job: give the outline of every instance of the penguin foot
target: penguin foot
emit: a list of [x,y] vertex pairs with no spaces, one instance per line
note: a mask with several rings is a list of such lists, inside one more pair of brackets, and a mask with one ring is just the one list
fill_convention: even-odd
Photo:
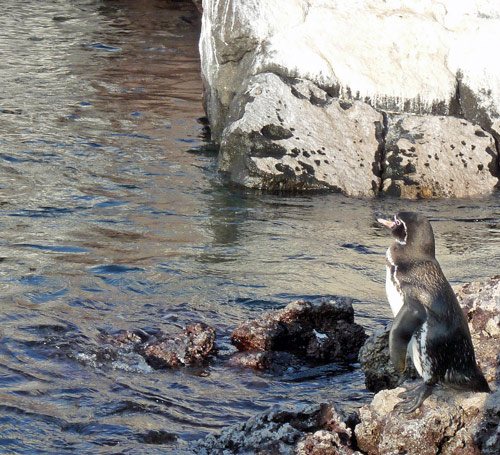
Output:
[[404,399],[402,400],[407,400],[408,398],[412,397],[415,392],[417,388],[422,386],[422,384],[420,381],[416,381],[416,383],[411,383],[406,390],[398,394],[398,397]]
[[435,386],[423,383],[398,395],[399,397],[404,398],[404,401],[398,403],[394,408],[396,411],[408,414],[411,413],[421,406],[425,399],[430,396]]

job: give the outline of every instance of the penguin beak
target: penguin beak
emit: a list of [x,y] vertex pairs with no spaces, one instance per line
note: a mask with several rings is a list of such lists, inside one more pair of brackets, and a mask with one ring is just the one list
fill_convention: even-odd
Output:
[[396,222],[386,220],[384,219],[378,218],[377,221],[388,228],[391,229],[394,227],[395,223]]

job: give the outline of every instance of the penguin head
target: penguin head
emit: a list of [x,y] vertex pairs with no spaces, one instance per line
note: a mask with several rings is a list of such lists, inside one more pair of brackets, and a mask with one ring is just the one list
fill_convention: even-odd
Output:
[[394,221],[389,221],[382,219],[378,219],[379,222],[389,228],[397,243],[402,246],[405,250],[412,251],[413,254],[418,254],[424,256],[435,257],[435,245],[434,234],[430,223],[425,217],[413,212],[400,212],[394,216]]

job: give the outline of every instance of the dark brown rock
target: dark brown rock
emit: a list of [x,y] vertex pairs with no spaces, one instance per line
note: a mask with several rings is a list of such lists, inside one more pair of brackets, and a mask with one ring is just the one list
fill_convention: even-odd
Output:
[[229,361],[233,366],[249,367],[257,370],[273,372],[274,373],[280,374],[289,369],[299,369],[302,365],[302,363],[298,357],[291,353],[280,351],[250,351],[248,352],[239,352],[232,356]]
[[174,337],[162,333],[149,339],[140,349],[143,353],[148,363],[155,368],[174,367],[192,364],[200,361],[207,357],[213,350],[216,335],[214,329],[195,322],[189,326]]
[[377,392],[383,389],[391,389],[400,385],[408,379],[415,379],[419,377],[409,356],[407,356],[406,364],[406,368],[404,372],[400,372],[391,364],[389,356],[389,345],[388,341],[391,325],[378,330],[370,336],[360,350],[359,355],[359,361],[362,369],[365,375],[365,384],[368,389],[374,392]]
[[247,422],[223,429],[219,435],[210,435],[204,440],[198,443],[193,449],[196,454],[203,455],[236,455],[240,454],[281,455],[352,455],[359,454],[351,449],[352,431],[343,421],[342,415],[337,411],[334,405],[324,403],[311,405],[298,410],[285,410],[276,407],[250,418]]
[[103,334],[100,341],[104,346],[97,351],[104,352],[108,346],[117,356],[119,352],[133,352],[140,355],[152,368],[159,368],[176,367],[196,363],[204,359],[214,351],[215,329],[198,323],[194,323],[175,335],[159,331],[152,335],[141,330],[124,330],[114,334]]
[[[356,360],[358,352],[366,337],[363,328],[354,322],[354,314],[351,302],[347,299],[337,299],[317,304],[305,301],[296,301],[279,310],[266,314],[262,318],[240,324],[234,331],[231,337],[233,344],[241,351],[265,352],[270,351],[282,351],[294,353],[307,360],[320,363],[333,362],[351,362]],[[266,364],[263,360],[266,356],[253,356],[259,368]]]

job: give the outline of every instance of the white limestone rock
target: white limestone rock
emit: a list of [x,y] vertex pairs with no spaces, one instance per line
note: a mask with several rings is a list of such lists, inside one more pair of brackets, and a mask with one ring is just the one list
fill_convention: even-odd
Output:
[[[402,197],[467,196],[492,192],[496,177],[488,174],[497,164],[487,151],[492,136],[471,142],[471,131],[482,129],[500,140],[500,59],[496,58],[500,32],[500,3],[483,0],[369,0],[289,0],[285,5],[280,0],[204,0],[200,49],[205,108],[211,125],[212,139],[223,146],[220,169],[229,173],[235,181],[251,187],[266,188],[268,182],[263,177],[271,175],[270,188],[298,188],[297,181],[305,188],[337,188],[349,195],[373,195],[383,187],[386,192],[398,193],[397,187],[409,187],[400,193]],[[329,107],[289,102],[286,110],[299,109],[303,111],[280,113],[287,130],[304,140],[303,121],[312,135],[320,134],[319,145],[327,135],[338,149],[349,141],[343,137],[346,133],[353,141],[366,140],[366,131],[333,129],[327,110],[336,110],[330,97],[353,103],[345,127],[357,121],[367,129],[376,115],[417,114],[404,120],[420,130],[436,154],[441,142],[456,146],[452,137],[462,137],[467,144],[476,145],[476,150],[467,152],[475,164],[468,163],[468,173],[456,173],[460,159],[446,170],[454,178],[471,179],[471,164],[478,170],[472,182],[459,191],[452,184],[437,188],[434,179],[441,182],[443,169],[432,162],[432,168],[417,173],[428,178],[420,183],[423,189],[418,190],[410,182],[415,179],[394,179],[382,185],[377,184],[382,164],[381,154],[371,173],[358,167],[357,146],[351,158],[344,153],[336,165],[324,171],[333,175],[325,178],[315,168],[313,180],[304,170],[316,160],[302,160],[307,166],[288,162],[287,153],[281,157],[236,157],[237,136],[245,137],[244,149],[251,149],[250,126],[242,125],[260,102],[259,111],[270,113],[276,109],[275,98],[267,96],[271,106],[263,107],[265,93],[258,98],[242,96],[252,91],[260,75],[273,73],[284,80],[297,79],[310,81],[328,100]],[[378,142],[387,133],[392,145],[405,147],[397,123],[390,124],[378,134]],[[277,164],[283,165],[282,177],[277,185]],[[264,145],[257,135],[256,147],[263,150]],[[338,180],[339,173],[346,174],[346,184]],[[366,180],[350,188],[354,174],[357,181]],[[361,101],[374,108],[376,112],[363,105],[352,101]],[[450,162],[447,151],[440,162]],[[292,137],[277,140],[293,142]],[[458,118],[467,120],[463,126]],[[428,121],[419,116],[431,116]],[[445,121],[441,116],[453,117]]]
[[386,139],[383,177],[383,193],[411,199],[445,197],[469,197],[491,192],[498,183],[498,155],[493,137],[480,127],[464,120],[451,117],[437,116],[395,115],[389,117],[388,132]]
[[[380,187],[379,167],[383,116],[365,103],[358,101],[348,103],[331,98],[325,92],[306,80],[285,80],[272,73],[264,73],[251,78],[245,91],[234,98],[232,104],[235,111],[230,118],[235,120],[224,130],[219,159],[219,170],[230,174],[232,180],[247,187],[271,190],[291,190],[332,189],[353,196],[374,196]],[[242,112],[237,111],[242,105]]]
[[[457,90],[467,99],[466,117],[476,122],[479,108],[490,120],[492,127],[498,131],[500,106],[500,60],[495,58],[500,37],[500,4],[483,0],[444,0],[437,2],[430,0],[361,0],[357,1],[335,0],[289,0],[285,7],[280,0],[204,0],[203,28],[200,43],[202,70],[207,86],[210,105],[219,103],[226,108],[245,77],[268,71],[287,76],[306,78],[322,86],[333,88],[343,97],[356,97],[367,100],[376,107],[402,112],[445,114],[460,112]],[[217,134],[223,129],[216,125]]]

